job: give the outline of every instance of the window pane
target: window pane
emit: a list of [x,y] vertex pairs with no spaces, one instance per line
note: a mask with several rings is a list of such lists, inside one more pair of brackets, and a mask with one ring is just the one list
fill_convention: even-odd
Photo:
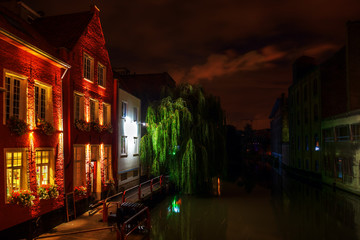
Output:
[[42,151],[42,163],[49,163],[49,152],[47,151]]
[[35,86],[35,110],[36,118],[37,118],[41,117],[38,115],[39,109],[39,87],[37,86]]
[[91,100],[90,101],[90,121],[93,122],[95,121],[95,101]]
[[37,185],[40,185],[41,180],[40,176],[41,178],[41,170],[40,166],[37,166],[36,169],[36,173]]
[[41,105],[39,117],[44,120],[45,120],[45,106],[46,104],[45,99],[46,93],[45,89],[42,88],[41,91],[41,100],[40,105],[41,103],[40,107]]
[[42,167],[42,184],[48,184],[48,171],[49,169],[47,165],[43,166]]
[[20,190],[20,185],[21,173],[21,169],[13,169],[13,182],[12,186],[13,190]]
[[16,79],[14,79],[13,96],[13,116],[19,118],[20,112],[20,81]]
[[5,100],[6,116],[6,120],[10,118],[10,85],[11,79],[8,77],[6,77],[5,80],[5,85],[6,91]]
[[22,153],[20,152],[14,152],[13,155],[13,164],[14,168],[16,166],[21,166],[22,164]]

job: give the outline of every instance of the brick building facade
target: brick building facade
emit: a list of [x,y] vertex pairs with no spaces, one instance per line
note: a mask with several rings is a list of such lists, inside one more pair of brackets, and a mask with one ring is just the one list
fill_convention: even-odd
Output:
[[[17,16],[3,8],[0,8],[0,74],[3,78],[0,82],[0,116],[1,120],[0,129],[0,175],[5,177],[0,178],[0,231],[19,224],[28,231],[28,225],[21,225],[26,222],[48,213],[57,211],[64,206],[63,194],[64,190],[64,178],[63,173],[64,163],[63,152],[62,87],[64,77],[70,65],[58,58],[55,49],[47,43],[34,28]],[[39,193],[40,188],[46,185],[57,185],[57,189],[60,194],[57,198],[52,198],[48,200],[42,199]],[[15,192],[23,192],[27,190],[33,197],[33,204],[27,202],[29,206],[23,206],[24,202],[17,204],[11,202],[17,200]]]

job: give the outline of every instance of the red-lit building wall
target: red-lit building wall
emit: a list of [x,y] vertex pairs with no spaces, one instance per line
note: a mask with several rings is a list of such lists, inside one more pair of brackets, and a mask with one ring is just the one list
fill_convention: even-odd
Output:
[[[27,122],[30,126],[31,131],[21,136],[15,134],[10,132],[8,125],[3,123],[4,115],[4,106],[5,92],[0,92],[0,177],[0,217],[0,231],[46,213],[63,206],[64,201],[62,193],[64,192],[63,170],[62,133],[62,82],[61,77],[64,69],[54,65],[51,60],[45,60],[36,56],[28,51],[24,50],[7,42],[0,38],[0,87],[4,88],[5,80],[5,72],[12,72],[26,77],[26,94],[19,97],[26,99],[27,105],[25,110]],[[6,173],[5,152],[5,148],[26,148],[28,152],[26,160],[28,165],[27,176],[28,188],[37,196],[37,190],[35,156],[35,149],[40,148],[50,148],[54,150],[54,183],[58,186],[59,196],[56,200],[39,200],[36,196],[33,207],[25,207],[15,204],[6,203],[6,184],[5,179]],[[39,81],[51,87],[52,109],[52,124],[56,131],[50,136],[44,134],[40,129],[36,128],[35,121],[34,86],[35,80]]]
[[[87,27],[71,51],[64,50],[62,54],[64,58],[72,66],[67,77],[64,81],[63,96],[64,94],[64,106],[65,156],[65,186],[66,192],[72,192],[74,188],[73,180],[74,170],[74,145],[100,145],[111,146],[112,152],[112,160],[114,161],[116,141],[114,135],[116,131],[115,116],[116,102],[114,101],[116,93],[113,78],[111,66],[102,31],[98,10],[94,8],[94,14]],[[85,99],[84,104],[85,120],[89,122],[89,102],[90,98],[99,101],[99,122],[102,122],[103,102],[111,104],[111,124],[113,128],[113,134],[105,131],[99,133],[92,130],[89,132],[79,130],[75,127],[74,112],[74,92],[84,94]],[[93,76],[93,83],[83,78],[83,57],[84,53],[92,57],[94,69]],[[97,68],[98,62],[106,67],[106,79],[105,88],[98,85]],[[104,170],[101,158],[100,163],[101,173],[101,192],[105,190]],[[88,166],[86,166],[87,187],[89,187],[90,181],[90,176]],[[87,158],[86,165],[90,164]],[[114,172],[116,168],[112,167]],[[90,195],[90,190],[87,191]]]

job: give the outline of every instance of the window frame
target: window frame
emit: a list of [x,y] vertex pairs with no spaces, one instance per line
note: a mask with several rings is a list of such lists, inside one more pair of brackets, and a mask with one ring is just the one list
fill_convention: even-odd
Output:
[[[104,126],[106,124],[111,124],[111,104],[110,104],[103,102],[103,122]],[[106,110],[107,112],[106,120],[108,121],[105,121],[105,109],[108,109]]]
[[[106,69],[107,69],[105,65],[104,65],[99,62],[98,61],[97,70],[97,83],[100,87],[105,88],[106,88]],[[102,85],[100,82],[100,69],[102,69]]]
[[[94,58],[89,54],[84,51],[83,54],[83,62],[82,69],[83,73],[82,75],[84,80],[86,80],[93,83],[94,81]],[[90,63],[89,70],[89,75],[91,76],[87,76],[87,72],[88,72],[86,65],[87,66],[88,61],[85,60],[89,60],[89,65]],[[86,67],[86,72],[85,70]]]
[[13,116],[14,116],[14,111],[13,107],[14,103],[14,81],[15,79],[19,81],[20,83],[20,91],[19,95],[21,96],[22,94],[26,96],[25,98],[23,98],[19,97],[19,119],[21,119],[27,122],[27,100],[27,82],[28,78],[23,75],[4,69],[3,80],[3,86],[4,86],[6,90],[5,91],[3,95],[3,123],[5,126],[8,119],[7,116],[7,94],[8,90],[6,88],[7,86],[6,79],[10,77],[9,96],[9,118]]
[[[103,158],[104,166],[104,177],[105,181],[113,180],[112,167],[112,146],[110,145],[104,145],[104,151]],[[109,157],[106,160],[105,156]]]
[[[90,98],[89,103],[89,121],[92,122],[98,122],[99,116],[99,101],[96,99],[94,99]],[[92,103],[94,103],[94,108],[92,111]],[[94,114],[93,118],[92,115],[92,114]]]
[[[48,122],[52,123],[52,115],[53,117],[52,110],[53,105],[52,96],[52,86],[48,84],[44,83],[40,81],[35,80],[34,89],[34,100],[35,124],[36,126],[37,120],[37,119],[41,119]],[[40,118],[37,117],[38,112],[36,111],[37,103],[38,102],[36,98],[36,88],[43,89],[45,90],[45,104],[44,109],[45,113],[45,117],[44,119]],[[39,112],[41,112],[41,109],[38,109]]]
[[[121,110],[121,116],[124,120],[127,116],[127,104],[128,104],[126,101],[122,101]],[[125,105],[125,109],[124,107]]]
[[[73,187],[82,186],[86,186],[86,145],[73,145],[73,152],[74,156],[73,161]],[[77,160],[76,156],[75,149],[82,149],[83,151],[82,155],[83,159]],[[77,176],[77,164],[75,163],[79,163],[80,171],[80,175],[78,180]]]
[[[48,165],[48,183],[46,184],[54,184],[55,174],[55,158],[54,160],[55,153],[55,149],[53,148],[36,148],[35,151],[35,166],[37,167],[36,157],[36,153],[37,151],[46,152],[44,151],[49,152],[49,161],[47,165]],[[42,184],[39,185],[37,181],[37,185],[38,187],[41,186]],[[38,182],[37,178],[36,179]],[[42,165],[44,165],[43,163]]]
[[136,122],[138,121],[138,111],[137,107],[133,107],[133,121]]
[[135,138],[135,136],[133,137],[134,143],[134,149],[133,156],[138,156],[139,154],[139,140],[137,136]]
[[[74,113],[74,123],[77,120],[85,120],[85,114],[84,107],[85,97],[83,93],[75,92],[74,90],[74,99],[73,103]],[[79,98],[79,112],[77,113],[77,106],[76,99]],[[78,114],[78,119],[77,117]]]
[[[128,154],[128,143],[127,136],[121,136],[120,141],[120,156],[122,157],[126,157]],[[123,141],[124,139],[124,143]],[[124,146],[124,150],[123,148]]]
[[[12,153],[21,152],[22,154],[21,158],[20,175],[20,181],[19,186],[20,184],[19,190],[25,190],[29,189],[28,182],[27,166],[28,150],[27,148],[4,148],[4,180],[5,178],[4,185],[5,194],[4,195],[5,199],[5,203],[8,203],[8,193],[7,195],[8,187],[8,174],[7,157],[7,153]],[[10,190],[9,188],[9,192],[10,194]]]

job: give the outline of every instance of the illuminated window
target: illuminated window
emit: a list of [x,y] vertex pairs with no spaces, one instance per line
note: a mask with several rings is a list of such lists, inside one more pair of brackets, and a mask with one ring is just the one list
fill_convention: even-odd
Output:
[[121,149],[120,153],[122,156],[126,156],[127,154],[127,136],[121,136],[120,149]]
[[138,138],[136,137],[134,137],[134,155],[138,155],[139,153],[139,149]]
[[91,81],[93,81],[94,63],[94,62],[93,58],[88,55],[89,54],[84,53],[83,58],[83,75],[84,79]]
[[50,180],[52,167],[51,166],[52,162],[53,164],[52,157],[52,152],[48,150],[36,150],[35,156],[36,168],[36,177],[38,186],[51,183]]
[[99,159],[99,155],[100,157],[99,152],[99,146],[97,145],[92,145],[91,148],[91,161],[98,161]]
[[91,122],[95,122],[98,121],[99,117],[99,102],[96,100],[90,99],[90,120]]
[[99,63],[98,64],[98,75],[97,73],[98,79],[98,85],[103,86],[101,87],[105,87],[106,79],[106,67],[103,65]]
[[314,137],[314,142],[315,148],[314,146],[314,151],[320,151],[319,140],[319,138],[317,134],[315,134]]
[[80,94],[76,93],[74,93],[74,120],[84,120],[84,96]]
[[76,146],[78,147],[74,147],[74,167],[73,178],[74,187],[77,186],[82,186],[86,185],[85,176],[85,146]]
[[6,74],[5,79],[5,84],[4,84],[6,91],[4,95],[5,104],[4,105],[4,125],[8,119],[13,116],[20,119],[25,120],[26,120],[26,102],[27,98],[23,96],[26,96],[26,80],[23,79],[19,77],[17,77],[11,74]]
[[111,105],[106,103],[103,103],[103,123],[106,124],[110,124],[111,122]]
[[111,156],[111,146],[104,146],[104,168],[105,180],[111,180],[112,178],[112,173]]
[[52,117],[51,110],[52,101],[51,98],[51,87],[46,86],[37,82],[35,84],[35,116],[36,120],[51,121],[51,115]]
[[26,153],[24,149],[5,149],[6,167],[6,196],[9,197],[12,192],[15,191],[27,189],[27,183],[26,160]]
[[133,121],[136,122],[137,120],[137,115],[138,111],[136,107],[134,107],[133,110]]
[[127,103],[123,101],[122,102],[122,118],[125,118],[127,115]]

